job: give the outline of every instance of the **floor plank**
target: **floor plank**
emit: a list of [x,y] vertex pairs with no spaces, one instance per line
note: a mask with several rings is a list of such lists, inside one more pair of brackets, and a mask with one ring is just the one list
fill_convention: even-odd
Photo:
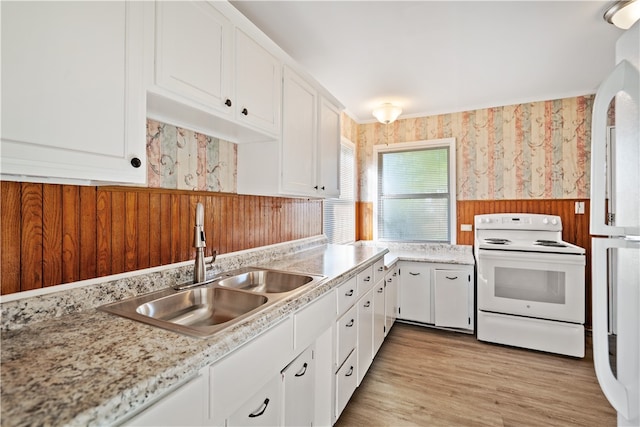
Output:
[[585,359],[580,359],[480,342],[468,335],[396,323],[391,330],[368,373],[338,420],[336,427],[357,426],[398,426],[402,425],[435,426],[616,426],[616,414],[604,396],[596,380],[590,344]]

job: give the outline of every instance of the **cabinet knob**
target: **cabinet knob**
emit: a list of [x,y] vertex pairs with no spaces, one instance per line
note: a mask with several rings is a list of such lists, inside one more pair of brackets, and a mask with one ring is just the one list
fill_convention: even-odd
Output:
[[243,108],[241,112],[241,114],[245,115],[246,117],[248,114],[248,110],[245,108]]
[[230,99],[226,99],[225,104],[226,106],[231,107],[232,105],[232,101]]
[[317,190],[319,190],[317,189],[319,188],[317,184],[315,187],[314,185],[314,189]]
[[142,164],[142,161],[137,157],[133,157],[130,161],[131,165],[135,168],[139,168]]
[[324,191],[325,190],[325,186],[322,186],[321,189],[322,190]]

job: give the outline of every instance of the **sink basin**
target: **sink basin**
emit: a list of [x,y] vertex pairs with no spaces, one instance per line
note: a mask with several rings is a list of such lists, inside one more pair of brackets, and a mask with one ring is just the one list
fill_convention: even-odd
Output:
[[169,288],[101,306],[100,310],[183,334],[203,338],[209,337],[220,331],[248,318],[281,300],[298,293],[324,279],[323,276],[310,275],[272,270],[262,268],[248,267],[225,273],[218,277],[196,285],[187,284]]
[[185,291],[164,297],[139,305],[136,310],[138,314],[178,325],[205,326],[217,325],[230,321],[251,311],[267,303],[268,298],[262,295],[238,292],[229,289],[205,287]]
[[254,270],[248,272],[235,275],[221,280],[217,283],[219,286],[245,290],[261,293],[280,293],[293,291],[313,281],[313,277],[306,275],[268,270]]

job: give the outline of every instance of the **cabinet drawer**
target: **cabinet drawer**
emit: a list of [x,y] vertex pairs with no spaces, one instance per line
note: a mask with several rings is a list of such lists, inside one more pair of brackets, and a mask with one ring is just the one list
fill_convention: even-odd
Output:
[[369,266],[362,271],[357,274],[357,280],[358,296],[360,296],[367,292],[374,284],[373,266]]
[[243,403],[227,420],[227,427],[238,426],[275,426],[280,425],[282,401],[281,379],[278,373],[263,387],[250,398]]
[[337,298],[338,314],[338,318],[349,309],[355,302],[357,298],[357,284],[356,277],[353,277],[341,285],[336,289]]
[[240,403],[244,402],[257,388],[268,382],[275,372],[279,372],[293,358],[293,320],[291,316],[279,324],[265,332],[211,367],[210,374],[210,404],[211,402],[210,413],[214,425],[223,424],[228,415],[234,412]]
[[330,328],[334,321],[336,310],[336,300],[332,293],[330,292],[317,299],[294,314],[294,347],[295,351],[299,351],[309,346],[321,333]]
[[373,264],[373,271],[374,283],[378,283],[385,275],[385,271],[384,258],[381,258]]
[[356,353],[354,350],[350,355],[342,367],[336,374],[336,419],[338,419],[356,388],[357,384],[356,363]]
[[337,339],[336,356],[336,362],[337,366],[340,366],[346,358],[349,353],[355,348],[357,340],[357,331],[358,327],[357,312],[357,306],[354,306],[338,320],[337,324],[336,341]]

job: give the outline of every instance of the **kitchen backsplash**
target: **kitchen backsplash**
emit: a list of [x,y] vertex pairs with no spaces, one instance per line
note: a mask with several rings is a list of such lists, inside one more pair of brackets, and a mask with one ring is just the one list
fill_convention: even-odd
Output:
[[237,145],[233,143],[189,130],[149,119],[147,119],[147,157],[148,161],[147,186],[153,188],[193,190],[217,192],[236,193],[237,161]]
[[373,145],[388,144],[452,137],[456,137],[457,172],[457,200],[552,199],[585,198],[589,197],[591,118],[593,95],[521,104],[439,115],[398,120],[390,125],[375,123],[362,124],[358,126],[358,152],[359,201],[371,202],[375,197]]

